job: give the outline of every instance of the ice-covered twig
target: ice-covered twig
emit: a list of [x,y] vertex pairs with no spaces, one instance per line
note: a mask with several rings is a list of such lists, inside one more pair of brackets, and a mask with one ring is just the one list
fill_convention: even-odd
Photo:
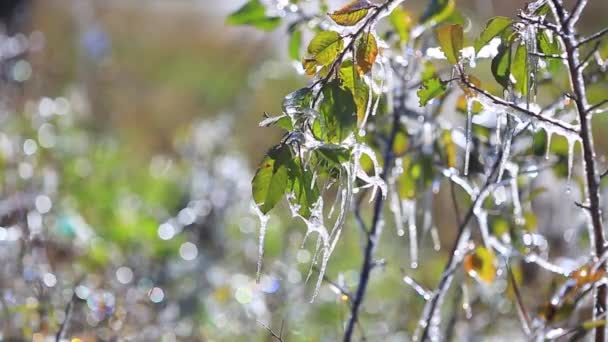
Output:
[[431,321],[434,317],[441,298],[445,295],[449,287],[453,270],[459,262],[459,255],[458,251],[463,242],[465,234],[468,230],[467,228],[470,221],[475,215],[475,209],[482,198],[481,194],[483,194],[485,189],[493,184],[497,172],[499,167],[500,159],[497,158],[488,176],[482,189],[476,197],[459,226],[454,244],[436,290],[433,293],[432,297],[425,306],[423,317],[420,321],[423,328],[422,332],[417,340],[422,341],[426,341],[429,337],[431,325]]

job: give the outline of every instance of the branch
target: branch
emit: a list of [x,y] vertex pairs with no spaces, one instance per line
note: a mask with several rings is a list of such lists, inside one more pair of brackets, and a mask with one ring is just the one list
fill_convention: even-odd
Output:
[[[380,230],[379,228],[381,219],[384,200],[382,193],[379,192],[376,196],[371,226],[367,236],[367,242],[365,247],[363,263],[362,262],[359,283],[355,296],[352,301],[351,315],[346,328],[343,342],[351,342],[354,327],[358,320],[359,310],[364,298],[371,271],[375,264],[372,259],[379,237]],[[384,166],[381,176],[382,180],[386,181],[395,157],[392,150],[396,136],[399,130],[399,111],[395,110],[392,116],[393,117],[390,135],[383,154]]]
[[596,39],[600,38],[604,35],[608,33],[608,27],[605,28],[588,37],[581,40],[576,44],[575,48],[578,48],[583,45]]
[[525,115],[571,133],[578,134],[579,132],[575,127],[559,120],[548,117],[543,116],[539,113],[536,113],[528,109],[521,107],[516,104],[502,99],[493,95],[485,90],[478,87],[466,79],[466,77],[462,74],[461,80],[464,84],[464,85],[482,95],[487,98],[494,103],[500,105],[513,109]]
[[[328,70],[327,75],[319,79],[309,86],[309,89],[313,89],[316,85],[321,84],[321,89],[332,77],[336,72],[337,69],[341,64],[344,58],[348,52],[354,49],[354,45],[358,37],[369,28],[369,25],[375,22],[382,13],[393,5],[401,2],[405,0],[389,0],[380,6],[375,7],[375,11],[365,21],[361,26],[352,36],[350,41],[338,55]],[[319,91],[315,96],[312,103],[312,107],[314,108],[322,91]]]
[[441,296],[447,289],[450,277],[457,263],[457,250],[469,222],[475,215],[475,210],[485,191],[493,182],[492,180],[499,167],[501,158],[497,158],[487,179],[483,187],[469,208],[464,218],[459,226],[454,244],[451,250],[450,255],[443,272],[438,285],[430,301],[430,306],[425,318],[422,320],[424,322],[424,329],[419,340],[424,342],[428,338],[431,321],[434,315]]
[[[580,125],[580,136],[582,145],[586,182],[586,200],[591,221],[593,247],[595,256],[604,255],[606,242],[603,225],[600,198],[600,178],[597,172],[591,122],[586,94],[586,87],[581,68],[576,67],[580,64],[579,55],[579,47],[584,44],[600,37],[608,32],[608,27],[593,35],[580,41],[576,40],[576,32],[572,25],[565,17],[562,3],[556,0],[549,0],[557,22],[561,24],[564,33],[562,39],[566,55],[570,78],[570,84],[573,92]],[[594,312],[596,316],[606,311],[606,300],[608,293],[607,284],[600,284],[597,289]],[[605,341],[605,327],[596,327],[595,334],[595,341]],[[587,1],[579,1],[576,9],[580,14]],[[607,264],[603,262],[598,266],[604,270]]]

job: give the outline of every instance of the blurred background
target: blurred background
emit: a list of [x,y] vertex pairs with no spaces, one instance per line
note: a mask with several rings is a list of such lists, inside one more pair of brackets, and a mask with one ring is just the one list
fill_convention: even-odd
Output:
[[[243,5],[244,0],[1,0],[0,11],[0,261],[0,341],[93,341],[122,340],[203,341],[272,340],[268,330],[283,331],[287,341],[334,341],[341,335],[349,309],[339,289],[356,290],[361,253],[359,233],[350,222],[328,267],[327,278],[315,303],[309,304],[315,281],[306,282],[314,245],[300,247],[305,229],[283,212],[272,216],[266,241],[263,276],[258,284],[255,280],[258,243],[257,220],[250,210],[250,181],[258,161],[282,137],[279,130],[257,127],[264,111],[279,114],[283,96],[307,83],[287,57],[286,26],[270,33],[225,25],[225,16]],[[402,267],[408,267],[406,244],[387,226],[379,256],[388,260],[372,280],[362,319],[369,340],[403,341],[412,332],[425,300],[402,282]],[[458,5],[476,31],[492,15],[514,16],[525,1],[460,0]],[[430,256],[423,267],[409,273],[432,289],[446,260],[442,252],[436,253],[425,243]],[[438,196],[434,205],[441,236],[451,247],[453,211],[449,199]],[[605,23],[606,2],[591,0],[584,24],[589,33]],[[478,318],[486,321],[504,315],[506,327],[518,324],[511,307],[501,301],[495,316]],[[422,12],[427,1],[410,1],[407,6],[414,13]],[[542,224],[560,240],[564,231],[542,220]],[[331,1],[330,9],[343,5],[345,1]]]

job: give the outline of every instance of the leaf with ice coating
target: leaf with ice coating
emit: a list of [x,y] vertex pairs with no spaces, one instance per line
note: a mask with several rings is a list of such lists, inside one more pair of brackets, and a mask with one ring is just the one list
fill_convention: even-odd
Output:
[[305,218],[309,218],[311,214],[311,210],[315,203],[318,199],[320,194],[319,189],[315,182],[313,174],[310,170],[302,168],[299,162],[296,160],[290,169],[290,180],[293,193],[295,197],[293,202],[299,206],[299,214]]
[[288,168],[292,158],[289,146],[282,144],[272,148],[262,161],[252,181],[252,192],[255,203],[259,206],[261,212],[264,214],[268,213],[278,202],[284,196],[288,183]]
[[323,90],[323,99],[320,105],[320,111],[321,115],[323,132],[328,142],[335,143],[340,143],[354,130],[356,123],[356,106],[352,95],[349,91],[342,88],[338,80],[333,80],[326,85]]
[[492,73],[496,81],[506,89],[508,88],[510,82],[511,60],[511,48],[510,44],[502,43],[498,49],[498,54],[492,59],[491,68]]
[[342,80],[342,85],[350,91],[354,99],[357,111],[357,125],[363,124],[368,108],[370,88],[360,76],[353,64],[351,58],[342,63],[340,70],[340,80]]
[[[541,52],[546,55],[560,55],[561,53],[559,43],[557,37],[547,30],[543,30],[537,37],[538,41],[538,46]],[[545,60],[548,72],[554,73],[558,71],[562,63],[559,59],[555,58],[546,58]]]
[[513,78],[517,81],[514,85],[514,90],[523,96],[525,96],[528,92],[528,77],[529,79],[527,58],[528,52],[525,44],[520,44],[517,48],[515,52],[511,66],[511,71]]

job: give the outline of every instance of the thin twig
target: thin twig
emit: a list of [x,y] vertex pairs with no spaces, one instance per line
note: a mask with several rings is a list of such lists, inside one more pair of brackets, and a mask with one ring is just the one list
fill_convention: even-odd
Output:
[[531,331],[530,329],[532,325],[531,321],[525,306],[515,278],[513,273],[507,261],[506,266],[510,281],[511,281],[516,299],[516,303],[519,311],[523,319],[524,327],[524,331],[526,335],[529,335]]
[[279,334],[275,333],[270,327],[259,321],[255,321],[269,332],[270,336],[281,342],[284,342],[282,335],[283,324],[282,322],[281,329],[281,330]]
[[456,261],[456,253],[469,222],[475,215],[475,208],[481,199],[484,192],[495,180],[493,180],[500,164],[501,158],[497,158],[488,177],[482,189],[469,208],[461,224],[459,225],[455,241],[450,252],[449,257],[437,287],[430,301],[430,307],[424,319],[424,329],[419,340],[425,342],[428,337],[432,318],[439,302],[439,299],[446,289],[449,283],[449,280],[454,268]]
[[601,30],[590,36],[579,41],[574,47],[577,48],[587,43],[599,38],[608,33],[608,27]]
[[485,90],[478,87],[472,83],[468,81],[464,75],[462,75],[461,81],[469,88],[473,90],[487,98],[496,104],[508,107],[535,119],[566,131],[572,133],[578,134],[579,132],[575,127],[559,120],[548,117],[542,116],[541,113],[536,113],[532,111],[522,107],[516,104],[502,99],[493,95]]
[[[344,338],[344,342],[350,342],[352,338],[353,329],[358,319],[359,310],[364,298],[371,271],[375,264],[373,261],[373,256],[379,236],[380,229],[379,228],[384,200],[383,194],[379,192],[376,197],[374,205],[374,209],[371,226],[368,235],[364,253],[364,259],[362,264],[358,288],[353,301],[353,305],[351,311],[351,315],[346,328]],[[384,166],[381,176],[382,180],[386,181],[388,177],[394,158],[392,148],[399,129],[399,111],[395,110],[393,114],[392,126],[388,141],[385,147],[384,154]]]

